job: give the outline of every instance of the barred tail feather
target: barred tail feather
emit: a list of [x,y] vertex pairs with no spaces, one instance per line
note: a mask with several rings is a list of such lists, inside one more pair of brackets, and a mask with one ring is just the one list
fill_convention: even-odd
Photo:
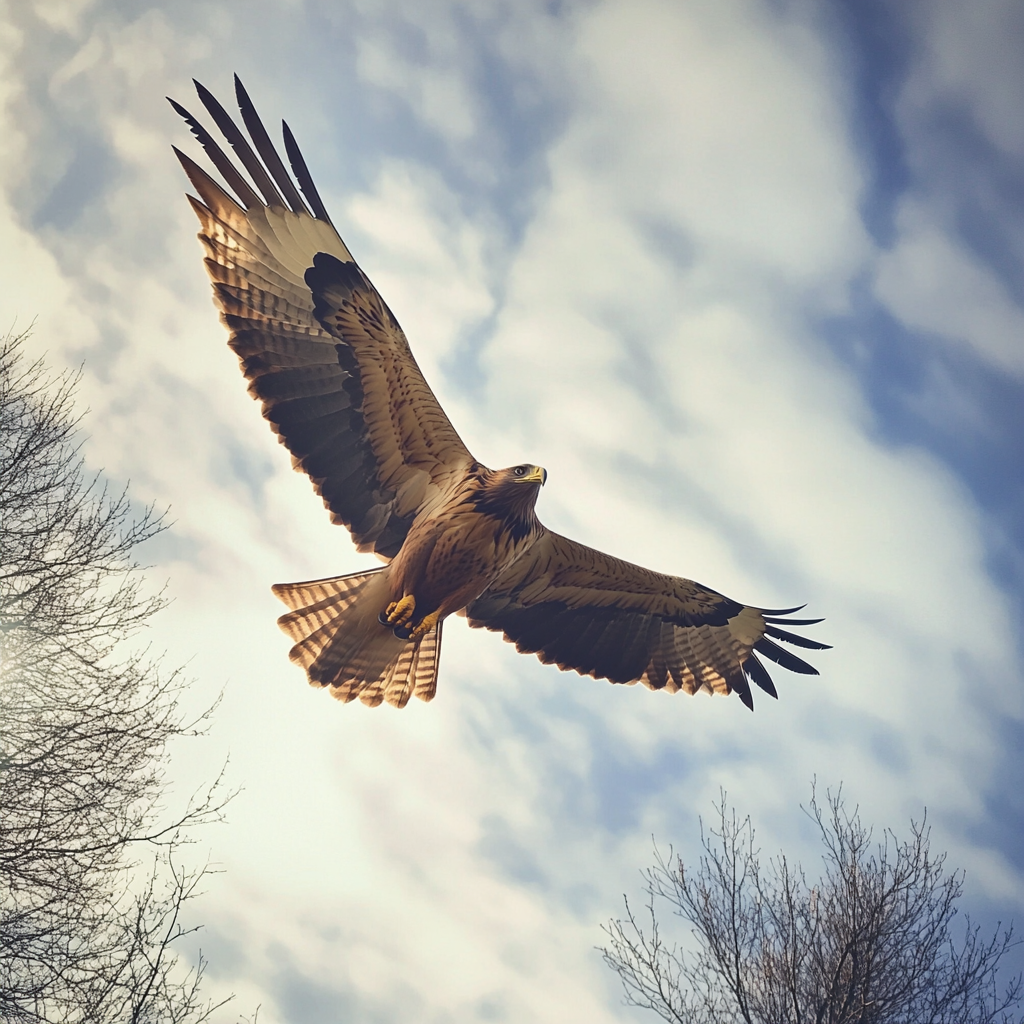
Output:
[[428,702],[435,694],[441,635],[441,624],[416,642],[398,639],[391,629],[381,626],[377,618],[388,598],[388,566],[366,572],[302,583],[273,585],[272,591],[292,610],[278,619],[279,626],[295,643],[289,658],[306,669],[311,686],[328,686],[333,697],[348,702],[358,697],[363,703],[374,707],[385,701],[396,707],[404,707],[412,695]]

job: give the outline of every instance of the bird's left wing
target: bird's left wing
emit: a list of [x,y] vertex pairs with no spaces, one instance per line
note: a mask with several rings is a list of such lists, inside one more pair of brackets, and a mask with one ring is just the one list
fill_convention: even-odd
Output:
[[795,635],[779,626],[810,625],[822,620],[796,620],[785,617],[799,609],[765,610],[742,605],[692,581],[647,570],[547,531],[466,610],[470,625],[502,632],[522,653],[537,653],[542,661],[616,683],[642,682],[650,688],[693,693],[698,690],[726,694],[735,691],[750,709],[754,705],[748,679],[770,695],[777,696],[772,680],[757,654],[797,673],[817,674],[817,670],[773,641],[780,640],[803,648],[826,649],[827,645]]
[[417,512],[438,498],[473,460],[420,372],[400,325],[336,232],[287,125],[283,125],[285,149],[296,178],[291,178],[237,76],[235,82],[241,114],[252,144],[208,90],[196,83],[199,96],[249,178],[187,110],[171,100],[236,198],[229,195],[185,154],[175,151],[202,201],[188,197],[203,226],[200,234],[217,304],[253,396],[262,402],[263,414],[291,453],[294,467],[306,473],[331,513],[332,521],[347,526],[360,550],[373,551],[386,560],[397,553]]

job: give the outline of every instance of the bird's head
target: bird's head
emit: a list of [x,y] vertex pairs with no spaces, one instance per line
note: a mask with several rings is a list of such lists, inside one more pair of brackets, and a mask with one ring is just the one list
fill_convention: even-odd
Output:
[[527,464],[522,464],[499,471],[502,476],[510,482],[518,484],[533,484],[542,485],[546,482],[547,476],[546,470],[538,466]]
[[472,500],[479,510],[511,522],[516,521],[528,526],[534,523],[533,510],[541,486],[546,482],[547,472],[541,467],[529,464],[523,464],[494,471],[481,466],[476,474],[475,493]]
[[494,474],[489,488],[497,501],[506,503],[511,517],[523,517],[527,520],[532,519],[534,506],[539,495],[540,488],[546,482],[547,472],[541,467],[529,464],[521,464],[501,470]]
[[486,489],[496,502],[507,504],[511,510],[522,512],[532,509],[538,497],[540,488],[546,482],[547,472],[541,467],[529,464],[522,464],[492,472],[486,484]]

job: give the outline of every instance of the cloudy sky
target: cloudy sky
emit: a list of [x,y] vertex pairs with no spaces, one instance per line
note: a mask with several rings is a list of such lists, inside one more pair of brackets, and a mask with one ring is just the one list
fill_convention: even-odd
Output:
[[[1020,667],[1024,536],[1024,8],[1008,0],[963,5],[946,0],[463,0],[202,0],[7,0],[1,21],[0,324],[36,325],[30,348],[57,368],[82,364],[88,462],[170,512],[175,525],[145,553],[174,599],[149,638],[193,675],[196,708],[225,692],[211,732],[174,761],[175,793],[186,793],[230,756],[229,779],[244,790],[203,844],[222,869],[197,907],[212,996],[237,992],[233,1009],[279,1023],[637,1021],[593,947],[651,859],[651,835],[689,857],[720,788],[756,820],[764,849],[784,847],[813,870],[816,851],[802,811],[813,778],[844,790],[870,823],[900,827],[927,808],[937,846],[968,871],[965,906],[985,921],[1024,915],[1024,676]],[[212,306],[183,177],[168,147],[197,148],[163,96],[197,109],[192,76],[229,101],[232,71],[240,74],[269,127],[288,118],[339,230],[402,322],[428,379],[471,450],[492,467],[530,460],[550,471],[538,512],[549,526],[639,563],[694,578],[743,601],[825,614],[820,680],[776,672],[780,701],[673,696],[565,675],[456,620],[447,628],[437,700],[396,710],[333,703],[289,664],[269,584],[369,568],[290,465],[249,398]]]

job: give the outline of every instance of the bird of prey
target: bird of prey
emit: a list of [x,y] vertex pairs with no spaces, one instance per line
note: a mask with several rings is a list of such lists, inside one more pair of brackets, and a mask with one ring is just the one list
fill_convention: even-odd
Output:
[[292,459],[293,467],[307,474],[335,524],[347,526],[359,551],[374,552],[386,565],[366,572],[272,587],[290,610],[278,623],[295,642],[289,657],[305,669],[310,682],[342,700],[403,707],[413,695],[428,702],[435,694],[443,619],[452,613],[465,614],[470,625],[502,633],[520,651],[581,674],[670,692],[736,694],[752,710],[751,682],[774,697],[777,691],[759,655],[796,673],[817,674],[814,668],[774,641],[817,650],[828,646],[781,629],[822,621],[789,617],[800,608],[772,610],[746,606],[692,581],[641,568],[545,529],[534,513],[545,470],[530,463],[492,471],[470,453],[429,389],[398,322],[335,230],[288,125],[281,124],[291,176],[236,75],[235,90],[246,135],[207,89],[195,82],[200,100],[235,155],[233,160],[196,118],[172,100],[233,196],[185,154],[174,150],[200,199],[188,197],[198,217],[216,304],[252,394]]

